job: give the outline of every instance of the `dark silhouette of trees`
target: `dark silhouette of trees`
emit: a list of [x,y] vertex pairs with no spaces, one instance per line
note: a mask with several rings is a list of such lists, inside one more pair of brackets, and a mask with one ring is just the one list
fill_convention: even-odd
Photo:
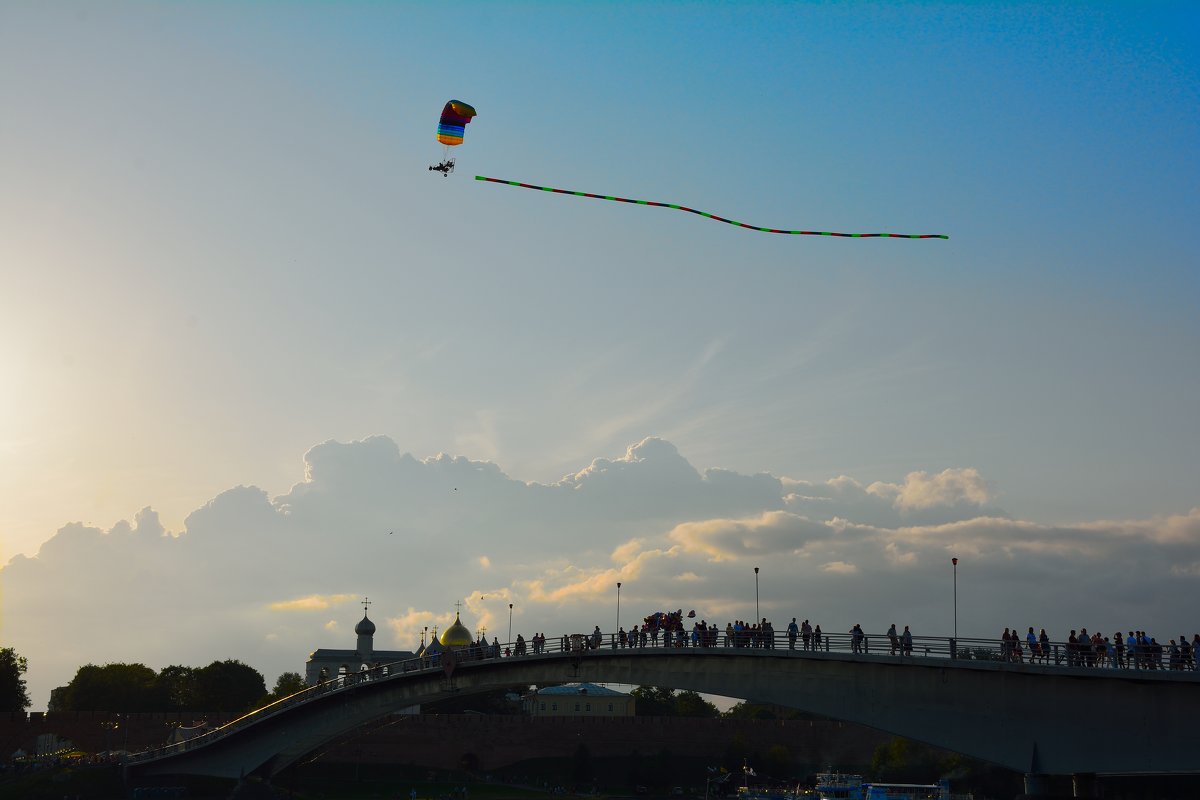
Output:
[[0,712],[25,711],[31,704],[24,677],[28,667],[26,659],[18,654],[14,648],[0,648]]
[[237,660],[213,661],[206,667],[195,670],[196,702],[204,706],[204,710],[238,712],[251,710],[266,701],[267,692],[263,676],[253,668]]
[[648,686],[640,686],[631,691],[631,695],[635,700],[635,715],[640,716],[673,716],[673,698],[674,690],[669,688]]
[[1003,797],[1018,794],[1023,784],[1019,773],[1001,767],[900,737],[895,737],[876,748],[870,767],[870,775],[875,781],[927,783],[942,776],[951,777],[953,791],[969,790],[985,796]]
[[148,712],[161,710],[161,702],[157,689],[157,676],[151,669],[142,664],[113,663],[102,666],[90,664],[81,667],[68,685],[55,691],[51,696],[50,711],[134,712]]
[[164,668],[157,674],[146,665],[117,663],[100,666],[89,664],[80,668],[70,683],[52,691],[49,711],[148,712],[209,711],[246,712],[265,703],[268,697],[263,676],[254,669],[236,660],[214,661],[202,668],[173,665]]
[[192,667],[173,665],[163,668],[158,674],[158,687],[160,698],[164,705],[164,710],[171,711],[197,711],[208,710],[198,707],[196,700],[195,671]]
[[278,678],[269,698],[269,700],[273,702],[295,694],[308,687],[303,678],[298,672],[284,672]]
[[698,693],[688,690],[677,692],[673,689],[664,687],[639,686],[630,693],[636,700],[635,710],[636,716],[671,716],[712,718],[721,715],[715,705],[706,701]]
[[693,691],[683,690],[675,694],[674,701],[676,715],[682,717],[715,718],[720,716],[720,712],[715,705],[703,699],[701,695]]

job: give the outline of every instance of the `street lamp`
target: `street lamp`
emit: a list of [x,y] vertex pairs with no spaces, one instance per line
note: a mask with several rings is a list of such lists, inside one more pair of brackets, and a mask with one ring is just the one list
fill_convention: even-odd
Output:
[[617,589],[616,621],[616,628],[614,631],[614,638],[620,629],[619,619],[620,615],[620,590],[623,582],[618,581],[616,585]]
[[509,610],[508,640],[511,644],[512,639],[511,632],[512,621],[513,603],[508,603]]
[[957,642],[957,571],[958,557],[952,557],[953,575],[953,636]]
[[758,577],[760,567],[754,566],[756,593],[756,612],[755,625],[760,621],[759,598],[759,584]]

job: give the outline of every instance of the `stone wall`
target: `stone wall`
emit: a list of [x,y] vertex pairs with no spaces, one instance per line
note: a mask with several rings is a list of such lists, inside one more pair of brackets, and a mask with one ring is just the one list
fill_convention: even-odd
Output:
[[525,716],[471,715],[428,715],[397,718],[364,734],[333,745],[321,758],[327,761],[370,763],[410,763],[438,769],[457,769],[470,762],[483,772],[532,758],[571,758],[583,743],[592,758],[625,758],[636,752],[646,758],[667,750],[674,754],[706,758],[717,764],[735,744],[746,752],[764,754],[773,746],[782,745],[796,762],[813,765],[868,763],[876,747],[890,739],[889,735],[860,726],[834,721],[734,720],[654,717],[530,718]]
[[[832,721],[733,720],[650,717],[533,718],[515,715],[456,714],[400,716],[379,721],[369,730],[331,745],[321,757],[326,762],[411,764],[454,771],[467,762],[485,771],[533,758],[571,758],[583,743],[592,758],[625,758],[635,752],[649,758],[667,749],[674,754],[707,758],[716,763],[735,745],[750,753],[766,753],[772,746],[783,745],[796,762],[815,765],[865,763],[888,735],[860,726]],[[78,713],[0,714],[0,758],[6,760],[19,748],[34,754],[38,737],[52,733],[88,753],[125,749],[135,751],[165,744],[175,726],[189,727],[202,721],[219,726],[237,715],[212,713],[156,714]]]

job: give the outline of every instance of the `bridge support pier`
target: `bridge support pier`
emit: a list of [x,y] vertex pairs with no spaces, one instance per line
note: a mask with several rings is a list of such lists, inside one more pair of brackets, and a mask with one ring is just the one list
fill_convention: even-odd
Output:
[[1023,798],[1039,798],[1048,796],[1048,776],[1040,773],[1024,773],[1024,791]]
[[1077,773],[1072,775],[1073,796],[1079,798],[1093,798],[1098,797],[1096,775],[1095,773]]
[[[1020,795],[1020,800],[1051,800],[1065,796],[1052,793],[1051,785],[1053,776],[1041,773],[1024,773],[1024,794]],[[1094,798],[1099,797],[1097,790],[1097,777],[1095,773],[1077,773],[1071,775],[1072,783],[1072,798]],[[1056,783],[1062,787],[1064,775]]]

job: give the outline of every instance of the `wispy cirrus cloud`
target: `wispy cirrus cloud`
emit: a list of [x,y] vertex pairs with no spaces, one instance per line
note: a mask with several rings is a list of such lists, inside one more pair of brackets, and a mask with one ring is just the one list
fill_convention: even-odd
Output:
[[273,611],[298,612],[305,612],[323,610],[357,599],[357,595],[343,593],[328,595],[314,594],[289,600],[271,602],[268,607]]

